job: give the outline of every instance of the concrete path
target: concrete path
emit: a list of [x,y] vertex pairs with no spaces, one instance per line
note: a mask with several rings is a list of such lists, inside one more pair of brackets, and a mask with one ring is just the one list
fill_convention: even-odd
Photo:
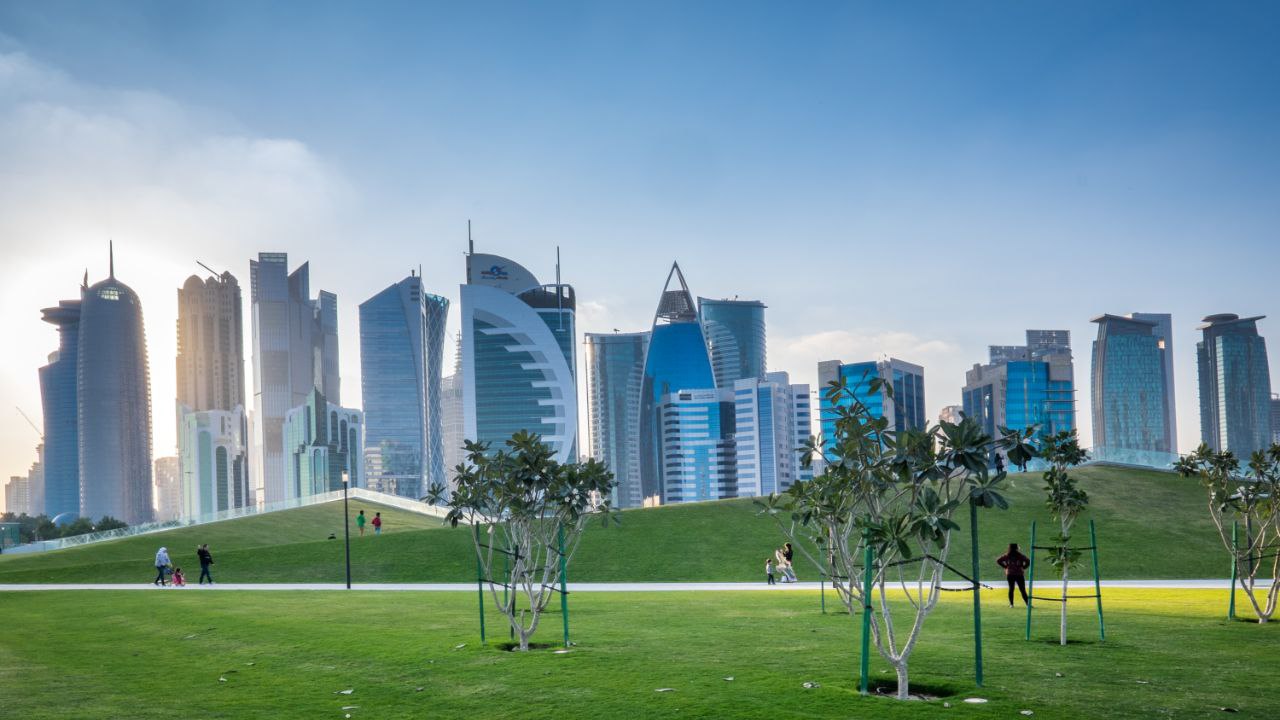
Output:
[[[159,588],[147,582],[132,584],[0,584],[0,592],[13,591],[117,590],[201,592],[218,591],[329,591],[346,589],[343,583],[234,583],[200,586],[192,584],[184,588]],[[803,582],[769,586],[763,583],[672,582],[668,583],[569,583],[569,592],[585,592],[758,591],[777,592],[806,591],[817,592],[820,588],[819,583]],[[1187,579],[1183,580],[1114,580],[1101,582],[1102,588],[1175,589],[1228,589],[1230,582],[1224,579]],[[454,592],[476,591],[475,583],[383,583],[379,584],[354,584],[351,589],[366,591]],[[1093,582],[1071,582],[1072,590],[1092,590]],[[967,589],[967,583],[946,582],[944,588]],[[1058,589],[1059,585],[1050,580],[1041,582],[1038,586]],[[1004,590],[1004,582],[988,580],[989,585]]]

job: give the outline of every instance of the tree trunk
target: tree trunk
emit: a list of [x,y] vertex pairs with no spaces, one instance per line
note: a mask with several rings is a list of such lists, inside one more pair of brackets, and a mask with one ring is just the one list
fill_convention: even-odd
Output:
[[905,661],[900,663],[895,663],[895,667],[897,676],[897,699],[902,700],[909,700],[909,689],[908,666]]
[[1060,613],[1060,645],[1065,646],[1067,643],[1067,623],[1068,581],[1069,569],[1064,561],[1062,572],[1062,597]]

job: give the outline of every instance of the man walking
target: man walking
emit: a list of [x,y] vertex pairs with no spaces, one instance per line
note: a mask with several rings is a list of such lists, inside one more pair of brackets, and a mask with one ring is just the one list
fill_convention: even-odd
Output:
[[197,553],[201,569],[199,580],[199,584],[203,585],[207,577],[210,585],[215,584],[208,569],[213,563],[212,557],[207,544],[202,544],[197,548]]

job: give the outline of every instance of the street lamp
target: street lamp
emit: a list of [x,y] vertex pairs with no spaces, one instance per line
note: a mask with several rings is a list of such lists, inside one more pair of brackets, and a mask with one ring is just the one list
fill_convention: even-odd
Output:
[[341,475],[341,479],[343,492],[344,512],[344,537],[345,553],[346,575],[346,588],[351,590],[351,572],[350,553],[349,530],[348,492],[349,482],[349,470],[343,469]]

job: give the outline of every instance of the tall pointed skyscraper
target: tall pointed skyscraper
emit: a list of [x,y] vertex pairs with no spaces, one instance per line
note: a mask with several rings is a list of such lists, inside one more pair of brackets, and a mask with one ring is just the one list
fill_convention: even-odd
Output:
[[659,410],[666,395],[682,390],[715,389],[715,380],[704,337],[692,296],[677,263],[672,264],[656,311],[646,354],[642,384],[640,414],[640,480],[642,501],[646,504],[662,504],[665,495],[662,456],[663,436]]

